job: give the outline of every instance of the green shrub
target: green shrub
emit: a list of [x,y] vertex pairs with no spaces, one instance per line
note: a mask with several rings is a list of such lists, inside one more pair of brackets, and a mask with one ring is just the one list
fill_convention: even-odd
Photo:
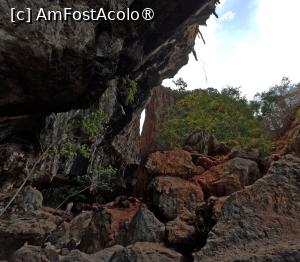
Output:
[[183,146],[187,136],[198,130],[202,130],[209,134],[213,134],[219,140],[229,144],[234,141],[245,148],[260,148],[264,151],[268,151],[271,146],[270,136],[264,129],[262,118],[257,114],[258,106],[256,103],[248,102],[241,94],[238,88],[227,87],[220,92],[214,89],[202,90],[196,90],[188,92],[178,101],[171,111],[171,117],[162,124],[158,140],[159,144],[163,147],[178,147]]
[[55,150],[55,154],[61,157],[64,157],[68,159],[72,158],[75,154],[78,154],[85,158],[89,158],[91,154],[91,150],[90,149],[87,145],[74,142],[72,140],[68,140],[64,142],[60,148]]
[[107,124],[108,118],[106,113],[100,110],[97,111],[93,112],[92,112],[88,115],[82,120],[82,126],[85,133],[91,138],[95,137],[100,133],[102,132],[105,124]]
[[77,152],[83,157],[88,159],[89,157],[90,159],[91,154],[91,150],[87,145],[83,144],[78,144],[77,147]]
[[138,86],[136,81],[131,79],[128,76],[125,80],[126,92],[127,92],[126,97],[125,104],[128,105],[133,103],[136,95]]

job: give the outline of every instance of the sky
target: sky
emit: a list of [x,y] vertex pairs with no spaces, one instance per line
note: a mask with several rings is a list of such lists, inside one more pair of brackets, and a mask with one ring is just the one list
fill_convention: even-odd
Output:
[[[258,92],[262,92],[274,85],[279,83],[284,76],[288,77],[295,83],[300,83],[300,0],[221,0],[221,4],[216,9],[219,19],[211,16],[207,23],[207,27],[200,26],[200,30],[204,37],[206,44],[199,38],[197,38],[195,48],[199,62],[190,54],[189,63],[180,70],[173,80],[175,80],[181,77],[187,82],[189,89],[213,87],[219,89],[228,86],[241,87],[241,91],[250,99]],[[166,86],[174,87],[171,78],[162,82]]]

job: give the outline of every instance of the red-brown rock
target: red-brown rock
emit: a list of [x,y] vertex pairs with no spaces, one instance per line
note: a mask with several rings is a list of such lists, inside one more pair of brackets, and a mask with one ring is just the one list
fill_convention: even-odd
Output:
[[191,176],[196,175],[203,174],[204,170],[201,166],[197,166],[193,163],[191,154],[189,152],[179,149],[167,151],[160,152],[160,151],[153,153],[149,156],[148,160],[145,165],[147,170],[150,174],[158,175],[179,176],[177,177],[187,178]]
[[152,200],[155,207],[168,219],[175,219],[178,215],[184,219],[188,219],[194,216],[194,212],[199,204],[203,202],[204,198],[202,190],[199,186],[191,182],[175,177],[156,177],[151,183],[149,187]]
[[202,188],[207,199],[210,196],[227,196],[233,193],[242,189],[246,186],[253,184],[256,180],[260,178],[261,176],[257,163],[251,160],[244,159],[240,158],[235,158],[225,163],[211,168],[203,174],[194,177],[194,181],[198,183]]
[[176,219],[167,223],[166,225],[167,239],[170,244],[174,245],[178,245],[193,246],[194,242],[195,244],[197,240],[197,233],[196,229],[194,225],[190,225],[186,223],[179,218]]
[[218,161],[206,156],[202,155],[202,156],[197,157],[195,161],[194,161],[197,166],[201,166],[202,167],[206,170],[207,170],[214,166],[218,164]]

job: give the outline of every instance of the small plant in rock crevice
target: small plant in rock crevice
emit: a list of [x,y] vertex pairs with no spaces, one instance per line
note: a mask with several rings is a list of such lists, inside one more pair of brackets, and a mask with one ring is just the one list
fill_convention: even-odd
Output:
[[136,81],[131,79],[127,76],[124,80],[126,88],[126,95],[125,104],[128,105],[132,104],[134,102],[136,94],[138,89],[138,85]]
[[[73,127],[81,128],[86,135],[87,135],[89,140],[91,140],[102,134],[105,129],[105,125],[107,124],[108,118],[106,113],[100,110],[92,112],[80,119],[76,118],[71,120],[70,122]],[[79,137],[74,136],[72,133],[72,129],[69,130],[65,130],[65,136],[66,136],[65,140],[59,147],[54,150],[54,154],[67,159],[70,159],[76,155],[76,154],[88,159],[91,157],[92,150],[86,141],[85,143],[81,142]]]
[[84,131],[90,138],[94,138],[95,137],[103,131],[105,125],[107,124],[108,118],[106,113],[100,110],[93,112],[83,118],[82,122],[82,126]]

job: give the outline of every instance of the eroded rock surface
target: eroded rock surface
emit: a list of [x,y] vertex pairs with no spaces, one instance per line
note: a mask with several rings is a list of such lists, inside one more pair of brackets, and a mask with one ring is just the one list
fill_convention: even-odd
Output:
[[300,256],[300,191],[300,182],[299,177],[300,163],[300,159],[292,156],[287,156],[279,161],[274,163],[266,176],[244,190],[231,195],[225,203],[222,209],[220,219],[209,234],[207,242],[200,252],[195,254],[195,261],[235,261],[239,260],[246,261],[297,261]]
[[136,244],[130,246],[123,250],[117,253],[112,257],[111,262],[145,262],[149,261],[166,262],[171,262],[175,261],[182,262],[182,255],[174,250],[167,248],[162,244],[156,243],[141,242],[137,242]]
[[153,204],[162,214],[166,219],[172,220],[179,216],[185,219],[186,218],[191,219],[198,205],[200,205],[204,200],[202,189],[198,186],[188,181],[184,180],[180,178],[172,177],[157,177],[150,183],[149,189],[151,193]]
[[198,175],[204,172],[204,169],[200,166],[195,166],[192,160],[192,156],[189,152],[179,149],[167,151],[158,151],[149,155],[148,159],[145,166],[149,174],[160,175],[171,176],[175,176],[184,178],[188,178],[194,175]]
[[244,187],[252,184],[258,179],[262,176],[258,167],[257,163],[253,161],[248,159],[239,158],[235,158],[227,162],[211,168],[207,171],[201,175],[195,176],[194,180],[200,184],[206,196],[206,197],[213,196],[211,195],[220,197],[229,195],[244,188]]

